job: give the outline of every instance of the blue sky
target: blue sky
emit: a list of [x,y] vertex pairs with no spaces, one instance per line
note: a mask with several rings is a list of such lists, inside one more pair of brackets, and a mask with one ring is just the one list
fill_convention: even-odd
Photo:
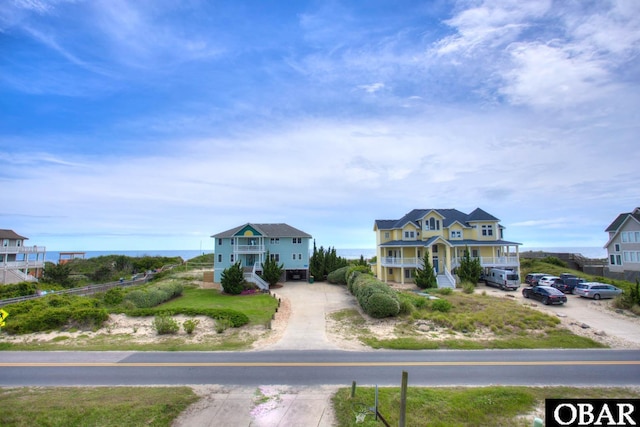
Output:
[[398,219],[413,208],[456,208],[468,213],[478,206],[502,220],[507,240],[523,243],[525,247],[602,246],[607,242],[604,230],[617,215],[640,205],[640,85],[640,2],[635,0],[561,1],[536,0],[315,2],[112,0],[5,0],[0,12],[0,228],[9,228],[52,250],[213,249],[211,235],[247,222],[286,222],[313,235],[320,245],[347,248],[375,247],[374,219]]

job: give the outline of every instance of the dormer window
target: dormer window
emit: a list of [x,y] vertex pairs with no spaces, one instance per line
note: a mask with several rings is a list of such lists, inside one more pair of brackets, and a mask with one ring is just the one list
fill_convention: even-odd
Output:
[[452,230],[450,233],[450,238],[453,239],[460,239],[462,238],[462,234],[461,230]]
[[415,237],[415,231],[405,231],[404,233],[405,239],[414,239]]

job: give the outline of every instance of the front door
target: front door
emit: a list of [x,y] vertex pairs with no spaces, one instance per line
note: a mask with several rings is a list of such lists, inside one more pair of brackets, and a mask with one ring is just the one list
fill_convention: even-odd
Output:
[[439,263],[438,256],[433,256],[433,266],[435,270],[436,274],[440,273],[439,272]]

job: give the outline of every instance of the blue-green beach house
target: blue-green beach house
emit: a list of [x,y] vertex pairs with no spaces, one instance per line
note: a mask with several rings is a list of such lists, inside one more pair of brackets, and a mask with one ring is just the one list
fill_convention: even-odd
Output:
[[261,283],[257,274],[261,273],[261,265],[264,261],[267,253],[280,264],[284,265],[285,272],[281,281],[298,280],[307,280],[309,272],[310,243],[312,236],[287,224],[258,224],[248,223],[232,229],[210,236],[215,239],[214,248],[215,258],[214,281],[220,284],[222,272],[239,260],[245,271],[245,278],[263,288],[265,284]]

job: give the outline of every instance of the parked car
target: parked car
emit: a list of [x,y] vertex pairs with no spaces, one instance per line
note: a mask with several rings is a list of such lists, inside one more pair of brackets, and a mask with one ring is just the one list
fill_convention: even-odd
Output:
[[525,276],[525,283],[530,286],[534,286],[538,285],[538,282],[540,278],[545,276],[548,274],[542,273],[532,273]]
[[531,288],[523,288],[522,293],[524,298],[532,298],[541,301],[544,305],[555,304],[559,304],[561,305],[567,302],[567,298],[564,293],[555,288],[548,286],[535,286]]
[[573,293],[582,297],[591,298],[598,300],[602,298],[613,298],[623,293],[622,289],[616,287],[612,285],[605,284],[596,282],[584,282],[576,285],[574,289],[573,288]]
[[546,286],[550,285],[553,281],[555,279],[559,278],[558,276],[548,275],[541,277],[538,281],[538,285],[545,286]]
[[571,293],[577,284],[584,282],[584,279],[579,278],[575,277],[568,277],[564,278],[556,278],[552,279],[548,285],[557,289],[565,293]]

